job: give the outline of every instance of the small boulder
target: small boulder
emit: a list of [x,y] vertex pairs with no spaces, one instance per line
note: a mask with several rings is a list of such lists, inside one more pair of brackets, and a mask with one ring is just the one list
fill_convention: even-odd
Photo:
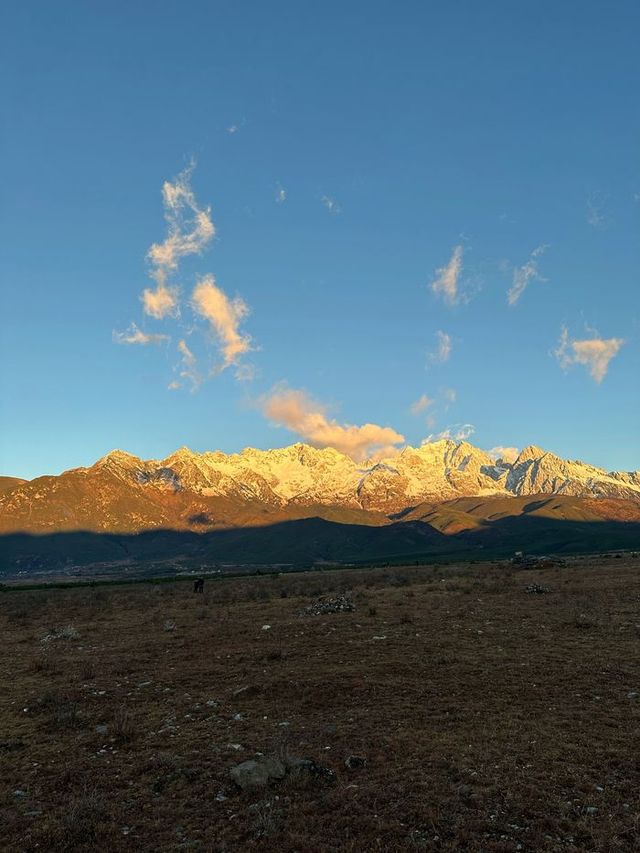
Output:
[[334,771],[329,768],[320,765],[312,759],[294,758],[288,760],[288,769],[295,775],[308,774],[309,777],[332,784],[336,781],[336,775]]
[[257,759],[247,760],[231,768],[229,775],[236,785],[244,791],[251,791],[266,787],[271,781],[282,779],[286,772],[284,765],[276,758],[263,756]]
[[365,758],[353,755],[351,755],[346,758],[344,763],[346,768],[349,770],[353,770],[360,769],[365,767],[367,762]]

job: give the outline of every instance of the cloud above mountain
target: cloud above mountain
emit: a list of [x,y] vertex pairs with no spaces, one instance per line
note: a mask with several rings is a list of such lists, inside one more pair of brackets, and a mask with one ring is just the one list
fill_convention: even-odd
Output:
[[[185,337],[199,330],[201,334],[206,334],[203,324],[186,326],[180,310],[180,290],[171,278],[178,272],[181,259],[189,255],[200,255],[215,237],[216,230],[211,218],[211,207],[199,205],[191,186],[191,179],[194,166],[193,162],[172,181],[165,181],[162,188],[163,207],[168,233],[162,242],[152,244],[147,253],[151,277],[155,282],[155,287],[145,289],[141,296],[145,314],[157,320],[172,318],[177,321],[180,339],[177,346],[178,361],[174,367],[174,377],[168,384],[169,390],[177,390],[186,384],[196,391],[207,376],[214,376],[233,365],[237,379],[247,379],[253,376],[253,366],[240,363],[241,357],[252,348],[250,336],[239,328],[250,311],[245,301],[239,297],[230,298],[217,283],[213,275],[209,273],[197,278],[187,305],[198,320],[205,320],[221,355],[221,362],[210,367],[198,367],[199,358],[186,343]],[[133,322],[126,332],[113,332],[113,338],[116,343],[139,344],[159,343],[170,340],[169,335],[144,333]]]
[[237,365],[240,357],[251,349],[251,340],[248,335],[239,333],[240,322],[248,315],[249,309],[245,302],[239,297],[230,299],[222,289],[217,285],[213,276],[209,274],[199,281],[193,291],[191,302],[194,311],[208,321],[218,340],[223,359],[223,363],[220,369],[225,369],[232,365]]
[[507,446],[497,446],[490,449],[487,453],[496,461],[500,459],[511,464],[515,462],[520,452],[517,447]]
[[298,435],[310,444],[319,448],[331,447],[358,461],[381,458],[397,453],[400,445],[404,443],[404,436],[391,428],[368,423],[359,426],[347,424],[340,424],[337,420],[328,417],[326,407],[314,400],[303,391],[279,386],[274,389],[260,400],[260,407],[265,416],[276,425],[285,427]]
[[151,267],[151,276],[156,283],[156,289],[145,289],[142,295],[142,300],[145,312],[157,319],[176,315],[178,307],[178,295],[177,288],[168,286],[169,276],[176,271],[181,258],[193,254],[200,254],[215,236],[215,227],[212,221],[210,207],[199,207],[190,184],[191,176],[194,166],[193,162],[177,176],[174,182],[165,181],[162,188],[163,206],[168,229],[167,235],[163,243],[153,243],[146,255]]
[[457,442],[466,441],[474,434],[476,430],[474,425],[467,423],[462,424],[455,424],[448,427],[437,433],[429,435],[422,443],[423,445],[446,439],[452,440]]
[[449,263],[435,271],[435,277],[429,286],[436,295],[441,297],[446,304],[453,305],[457,304],[460,297],[458,284],[463,267],[462,265],[463,245],[458,245],[454,247]]
[[433,399],[428,397],[426,394],[422,394],[418,399],[411,404],[410,409],[411,414],[417,415],[425,411],[429,406],[433,405],[434,401]]
[[585,366],[596,383],[600,384],[606,376],[611,360],[615,357],[625,342],[624,339],[618,338],[603,339],[598,337],[596,332],[592,338],[579,340],[570,338],[567,327],[563,327],[557,348],[553,352],[561,367],[566,370],[573,365],[577,364]]

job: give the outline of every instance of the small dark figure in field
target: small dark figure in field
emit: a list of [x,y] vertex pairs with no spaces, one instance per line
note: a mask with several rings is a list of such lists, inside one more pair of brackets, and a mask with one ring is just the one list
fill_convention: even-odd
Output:
[[204,579],[200,578],[194,581],[194,593],[203,593],[204,589]]

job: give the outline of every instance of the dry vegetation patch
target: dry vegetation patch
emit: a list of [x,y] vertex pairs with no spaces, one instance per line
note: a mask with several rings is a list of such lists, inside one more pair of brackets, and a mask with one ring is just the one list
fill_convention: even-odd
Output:
[[[640,582],[637,559],[575,559],[564,567],[519,572],[507,563],[328,572],[207,582],[204,595],[194,595],[187,584],[2,592],[0,672],[0,849],[9,851],[108,850],[298,851],[441,850],[476,851],[631,851],[640,849],[640,765],[637,754],[640,717]],[[266,784],[241,790],[230,775],[232,767],[250,761],[272,768]],[[349,608],[316,604],[349,601]],[[526,594],[536,584],[546,594]]]

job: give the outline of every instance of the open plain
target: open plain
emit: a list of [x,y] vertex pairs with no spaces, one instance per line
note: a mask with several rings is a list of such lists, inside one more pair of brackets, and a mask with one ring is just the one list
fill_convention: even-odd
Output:
[[[640,849],[640,559],[629,554],[572,558],[565,565],[526,571],[506,562],[332,571],[206,581],[204,595],[193,594],[191,582],[55,589],[4,589],[0,594],[0,680],[0,849],[7,851],[65,850],[342,851],[630,851]],[[230,778],[230,769],[261,752],[286,771],[266,785],[241,790]],[[356,609],[331,612],[317,602],[346,595]]]

